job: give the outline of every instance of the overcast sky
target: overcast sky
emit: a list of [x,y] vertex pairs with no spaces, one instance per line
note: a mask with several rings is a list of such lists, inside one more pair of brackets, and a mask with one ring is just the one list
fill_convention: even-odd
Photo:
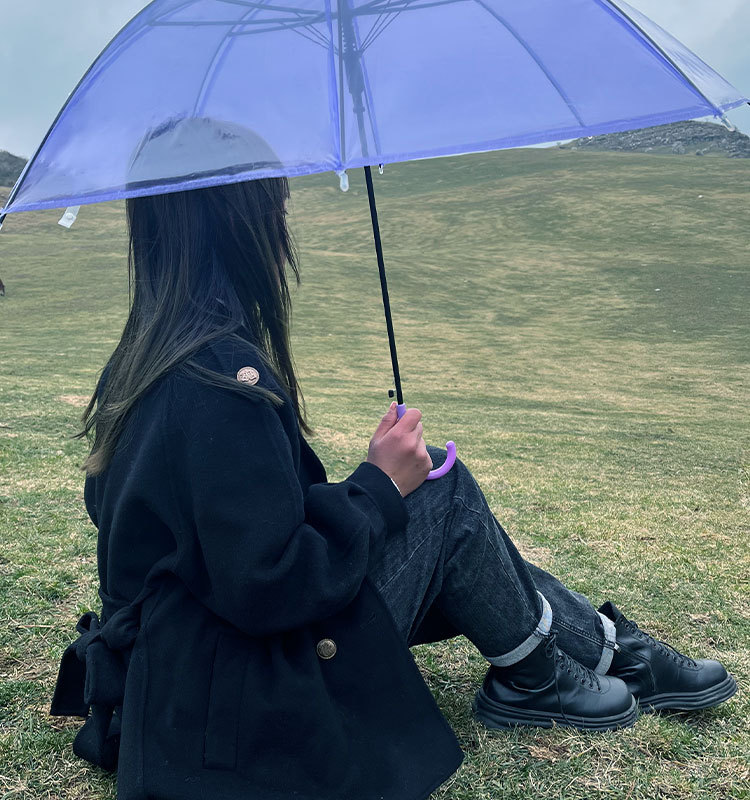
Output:
[[[147,4],[146,0],[0,0],[0,148],[28,158],[34,152],[67,97],[91,63],[117,32],[131,17]],[[629,0],[636,6],[695,52],[746,95],[750,92],[750,2],[746,0]],[[750,107],[746,106],[727,115],[737,127],[750,134]]]

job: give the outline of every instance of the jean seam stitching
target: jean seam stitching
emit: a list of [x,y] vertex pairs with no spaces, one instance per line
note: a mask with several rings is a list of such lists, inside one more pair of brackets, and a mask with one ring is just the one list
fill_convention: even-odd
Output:
[[[455,519],[454,506],[457,504],[463,505],[464,509],[471,511],[459,496],[454,496],[453,501],[449,510],[443,518],[444,521],[450,515],[452,519],[448,530],[452,529]],[[441,602],[445,602],[451,595],[441,587]],[[470,593],[476,583],[478,576],[478,570],[473,580],[467,591]],[[486,551],[488,537],[485,537],[484,547],[480,559],[480,563],[484,558]],[[443,570],[445,567],[445,558],[441,552]],[[443,536],[443,548],[444,550],[447,536]]]
[[454,502],[458,503],[464,507],[464,509],[478,516],[482,516],[483,512],[479,509],[476,509],[468,505],[464,499],[459,496],[454,497]]
[[[480,511],[475,510],[466,504],[462,498],[456,496],[455,500],[462,505],[465,510],[476,516],[485,533],[485,545],[482,556],[483,559],[488,544],[495,555],[500,567],[512,586],[515,592],[521,600],[524,608],[526,612],[537,629],[541,615],[537,616],[536,612],[531,610],[528,605],[526,599],[515,585],[499,554],[491,540],[490,531],[483,518],[484,514]],[[475,578],[468,590],[470,592],[478,578],[478,570]]]
[[[479,576],[479,571],[477,570],[471,584],[466,591],[469,595],[474,587]],[[485,556],[489,537],[485,536],[485,539],[482,553],[480,557],[480,563],[483,561]],[[454,500],[464,506],[465,509],[470,510],[460,498],[456,497]],[[449,593],[445,593],[444,597],[450,597]],[[451,528],[453,523],[453,518],[451,521]]]
[[[399,568],[379,589],[382,593],[390,583],[403,572],[421,546],[431,538],[432,534],[431,533],[420,540],[407,559],[403,562]],[[450,508],[435,525],[436,529],[441,527],[450,513]]]
[[513,581],[490,537],[488,531],[486,538],[489,545],[495,555],[500,567],[507,577],[515,592],[522,602],[523,606],[530,617],[536,628],[539,624],[544,610],[539,614],[531,609],[528,605],[527,597],[525,598]]

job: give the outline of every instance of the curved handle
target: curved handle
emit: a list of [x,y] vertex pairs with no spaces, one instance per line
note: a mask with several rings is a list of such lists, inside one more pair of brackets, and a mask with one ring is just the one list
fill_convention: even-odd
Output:
[[444,463],[438,468],[431,470],[426,479],[427,480],[433,480],[442,477],[450,471],[454,464],[456,459],[456,447],[453,441],[446,442],[447,457]]
[[[450,471],[454,464],[456,459],[456,447],[454,441],[448,441],[446,445],[447,456],[445,462],[438,468],[431,470],[426,479],[427,480],[434,480],[442,477]],[[400,419],[404,414],[406,410],[406,405],[402,403],[397,405],[397,418]]]

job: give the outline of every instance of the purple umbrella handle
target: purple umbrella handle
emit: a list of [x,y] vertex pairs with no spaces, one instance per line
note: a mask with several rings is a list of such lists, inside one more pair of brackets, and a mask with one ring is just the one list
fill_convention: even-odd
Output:
[[[454,441],[448,441],[446,445],[447,456],[445,461],[439,468],[431,470],[426,479],[427,480],[434,480],[443,476],[448,473],[455,463],[456,457],[456,447]],[[397,404],[397,418],[399,419],[404,415],[406,408],[406,404]]]

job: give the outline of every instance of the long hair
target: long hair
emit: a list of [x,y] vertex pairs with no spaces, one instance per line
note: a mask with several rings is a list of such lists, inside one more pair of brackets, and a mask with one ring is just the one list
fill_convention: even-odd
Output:
[[130,311],[121,339],[105,367],[107,380],[99,383],[81,419],[85,428],[72,438],[84,437],[95,427],[94,444],[81,469],[94,476],[108,467],[128,411],[153,383],[176,365],[207,383],[243,393],[262,394],[278,406],[283,400],[262,387],[247,385],[191,361],[191,356],[209,341],[227,335],[236,335],[253,342],[292,402],[301,428],[308,434],[304,403],[296,378],[289,338],[291,303],[286,274],[287,266],[299,284],[298,254],[286,221],[289,187],[286,177],[272,177],[125,200],[129,235],[128,271],[131,296]]

